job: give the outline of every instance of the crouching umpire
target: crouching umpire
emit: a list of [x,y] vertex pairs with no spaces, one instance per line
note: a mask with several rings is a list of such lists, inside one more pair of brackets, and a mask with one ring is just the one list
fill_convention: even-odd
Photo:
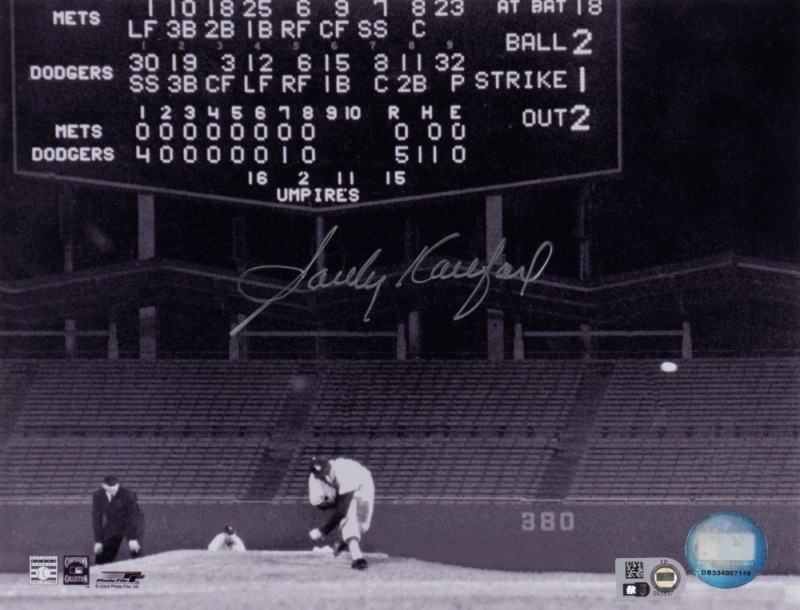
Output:
[[144,516],[138,504],[136,492],[121,486],[116,476],[110,475],[104,478],[101,489],[96,490],[93,495],[92,510],[92,520],[95,542],[94,546],[95,564],[103,564],[113,562],[116,558],[122,539],[127,538],[131,557],[136,558],[142,553],[141,542],[144,526]]

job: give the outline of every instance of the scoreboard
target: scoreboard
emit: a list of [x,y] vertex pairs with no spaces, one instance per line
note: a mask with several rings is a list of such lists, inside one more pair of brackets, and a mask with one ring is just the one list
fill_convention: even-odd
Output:
[[618,172],[621,165],[620,0],[11,0],[15,172],[22,175],[294,209],[322,211],[479,192],[495,192],[537,183]]

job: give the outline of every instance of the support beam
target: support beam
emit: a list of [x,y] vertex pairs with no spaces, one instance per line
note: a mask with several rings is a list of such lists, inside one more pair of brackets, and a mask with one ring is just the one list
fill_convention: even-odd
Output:
[[522,324],[518,322],[514,326],[513,355],[513,360],[525,360],[524,344],[524,340],[522,332]]
[[420,315],[418,311],[413,311],[408,313],[408,353],[413,358],[419,358],[421,350],[421,340],[420,319]]
[[581,324],[580,329],[581,335],[581,339],[583,346],[583,358],[588,360],[592,358],[593,352],[593,343],[591,329],[590,325],[586,324]]
[[64,250],[64,269],[65,273],[72,273],[74,270],[74,212],[75,202],[70,188],[66,185],[62,185],[59,195],[60,232]]
[[317,215],[315,221],[315,250],[320,252],[318,257],[316,259],[316,271],[320,271],[326,268],[326,264],[325,249],[319,250],[322,244],[326,235],[326,226],[324,217],[321,215]]
[[684,321],[682,327],[683,327],[682,344],[682,359],[691,359],[693,356],[693,351],[691,331],[691,327],[689,321]]
[[[138,259],[142,261],[154,258],[156,254],[155,245],[155,218],[154,195],[138,194]],[[145,360],[154,360],[157,356],[157,312],[155,306],[147,306],[139,309],[139,358]]]
[[145,260],[154,258],[156,254],[155,233],[155,222],[154,195],[138,194],[138,260]]
[[397,326],[396,349],[396,360],[406,360],[407,358],[406,326],[402,321]]
[[[244,333],[240,333],[233,335],[229,335],[229,360],[235,361],[247,359],[247,350],[246,337]],[[245,320],[246,316],[243,314],[239,314],[232,320],[231,328],[235,328]]]
[[139,358],[143,360],[155,360],[157,357],[157,312],[154,306],[140,308],[139,313]]
[[77,354],[76,337],[76,324],[75,320],[69,319],[65,323],[65,341],[66,353],[68,358],[75,358]]
[[487,357],[489,361],[500,361],[504,359],[504,325],[503,312],[495,309],[487,309]]
[[108,359],[113,360],[119,360],[119,352],[118,331],[116,322],[109,322],[108,349]]
[[583,189],[578,205],[577,232],[577,236],[579,243],[579,276],[581,280],[589,280],[592,276],[591,247],[589,217],[593,189],[590,184]]
[[[485,218],[486,222],[485,229],[485,239],[486,243],[485,254],[487,261],[491,258],[500,242],[503,238],[503,203],[502,196],[498,195],[490,195],[486,197],[485,206]],[[499,264],[504,261],[498,261]]]
[[[485,254],[487,263],[491,259],[503,237],[503,206],[502,195],[488,195],[485,202]],[[487,360],[494,361],[504,359],[504,328],[503,311],[496,309],[487,309]],[[502,264],[505,260],[497,260],[496,265]]]

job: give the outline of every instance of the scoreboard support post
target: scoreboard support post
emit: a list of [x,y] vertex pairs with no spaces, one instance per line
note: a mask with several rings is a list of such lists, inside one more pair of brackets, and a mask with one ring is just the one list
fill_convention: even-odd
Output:
[[64,273],[72,273],[74,269],[74,199],[68,186],[62,184],[58,194],[60,234],[63,243],[64,257]]
[[419,311],[410,311],[408,314],[408,336],[407,353],[414,359],[419,358],[421,346],[420,313]]
[[67,358],[75,358],[77,354],[76,335],[76,323],[74,319],[67,319],[65,323],[65,345]]
[[316,272],[322,271],[326,267],[325,250],[321,247],[326,235],[326,227],[324,215],[317,215],[315,218],[315,251],[319,253],[316,259]]
[[[63,244],[64,272],[70,275],[74,270],[74,213],[75,203],[68,185],[62,185],[59,192],[60,231]],[[76,320],[67,318],[64,323],[65,333],[65,350],[67,358],[75,358],[77,353],[76,348]]]
[[139,194],[137,199],[138,211],[138,258],[140,261],[154,258],[156,254],[155,249],[155,204],[153,195],[145,194]]
[[[490,261],[503,236],[503,200],[501,195],[488,195],[485,200],[485,226],[486,260]],[[502,310],[490,308],[487,311],[487,359],[491,361],[504,360],[504,316]],[[497,261],[498,266],[504,261]]]
[[[144,261],[155,257],[155,207],[154,196],[150,194],[139,194],[137,199],[138,209],[138,260]],[[157,356],[157,329],[158,323],[157,310],[155,306],[146,306],[139,309],[139,358],[145,360],[154,360]]]
[[584,323],[580,325],[580,330],[581,342],[583,347],[582,352],[582,357],[584,360],[588,360],[592,359],[594,350],[594,344],[591,326],[588,324]]
[[[241,333],[229,337],[229,360],[234,361],[247,359],[247,338]],[[230,325],[232,329],[238,327],[247,317],[243,314],[236,314],[232,317]]]
[[[400,322],[398,326],[398,339],[402,338],[402,358],[398,343],[398,359],[404,360],[409,357],[414,359],[419,357],[421,336],[420,335],[420,319],[418,311],[409,311],[405,317],[405,320]],[[403,262],[410,265],[419,250],[419,230],[417,222],[417,218],[412,208],[408,214],[403,225]],[[402,326],[402,335],[400,330]]]
[[[325,251],[323,244],[326,234],[326,225],[324,216],[320,214],[315,216],[315,252],[319,253],[316,259],[316,271],[319,272],[326,268],[326,260]],[[328,352],[328,343],[324,337],[317,335],[314,340],[315,342],[315,355],[316,359],[325,359]]]
[[157,311],[155,306],[147,306],[139,309],[139,358],[142,360],[155,360],[157,357]]
[[684,321],[682,324],[682,344],[681,357],[684,359],[691,359],[693,354],[691,330],[690,322]]
[[119,360],[119,343],[117,323],[110,320],[109,325],[107,349],[108,351],[107,356],[109,360]]
[[591,246],[589,226],[589,218],[592,195],[593,193],[593,184],[590,184],[584,187],[578,205],[577,234],[579,242],[579,278],[583,281],[590,279],[592,275],[591,254]]
[[522,328],[522,324],[519,322],[515,322],[514,325],[513,350],[513,360],[524,360],[525,356],[524,347],[524,342]]
[[397,326],[396,355],[396,360],[403,361],[407,359],[406,324],[400,321]]

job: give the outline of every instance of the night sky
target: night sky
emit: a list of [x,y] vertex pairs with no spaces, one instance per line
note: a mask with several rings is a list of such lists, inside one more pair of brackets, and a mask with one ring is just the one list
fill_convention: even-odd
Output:
[[766,257],[797,257],[800,168],[800,104],[800,23],[798,2],[730,0],[698,1],[626,2],[624,44],[624,122],[625,169],[619,182],[602,189],[603,204],[598,215],[598,228],[629,227],[621,244],[604,243],[614,249],[623,244],[637,249],[645,259],[647,247],[679,259],[726,250]]
[[[623,170],[620,175],[599,179],[593,186],[590,213],[594,274],[602,275],[731,251],[774,260],[798,262],[800,218],[800,2],[785,0],[623,0]],[[4,0],[0,21],[3,25],[0,76],[0,135],[2,142],[0,168],[0,279],[22,278],[57,270],[63,265],[58,200],[67,198],[75,201],[76,265],[86,267],[133,259],[136,251],[136,198],[130,192],[73,187],[65,191],[59,185],[14,177],[11,170],[8,2]],[[163,200],[159,205],[159,255],[226,267],[232,264],[230,227],[236,214],[247,218],[251,241],[248,254],[254,258],[305,248],[313,219],[253,207],[184,200]],[[575,206],[586,185],[575,181],[507,193],[504,219],[510,241],[552,239],[561,247],[550,271],[566,276],[576,273]],[[402,234],[402,221],[411,215],[443,236],[457,230],[468,238],[479,237],[482,199],[474,196],[460,200],[432,201],[409,206],[394,206],[331,220],[359,232],[345,248],[370,250],[374,243],[364,225],[383,228],[372,235]]]

